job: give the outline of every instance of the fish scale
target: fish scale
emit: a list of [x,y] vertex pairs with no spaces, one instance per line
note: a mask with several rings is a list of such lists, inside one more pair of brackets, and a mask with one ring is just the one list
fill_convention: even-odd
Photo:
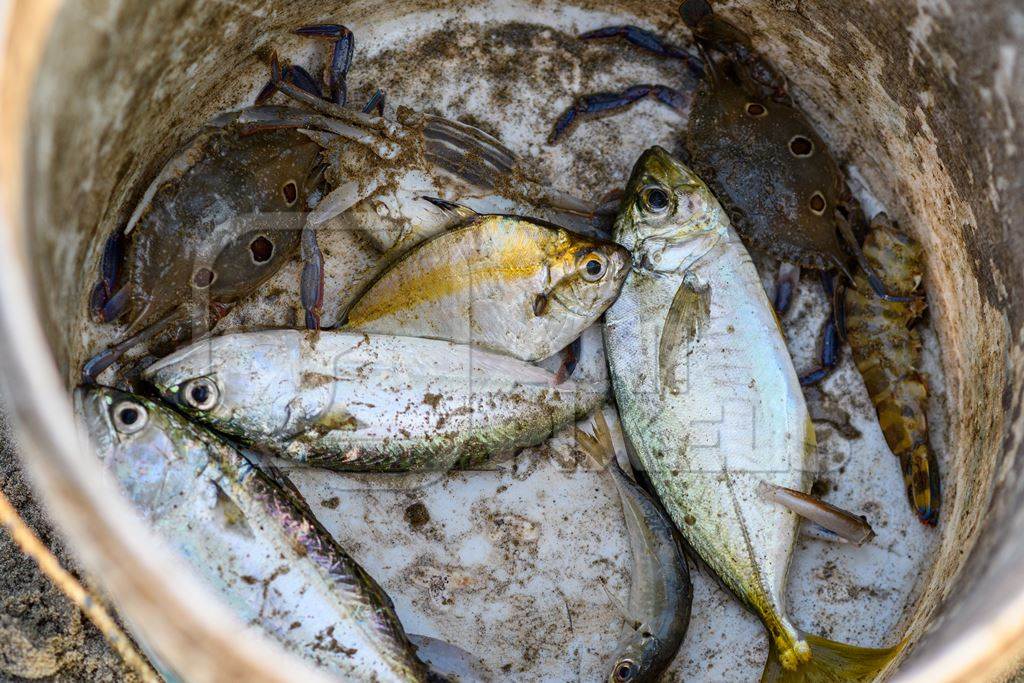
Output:
[[[446,341],[340,331],[323,331],[315,335],[291,330],[231,334],[195,343],[151,365],[144,373],[166,399],[204,423],[293,461],[347,471],[407,471],[446,470],[456,464],[475,464],[491,456],[540,443],[554,431],[587,413],[604,400],[604,390],[569,381],[557,384],[555,374],[523,361]],[[198,382],[217,395],[214,404],[204,409],[189,403],[189,391]]]
[[[396,334],[455,341],[531,361],[545,359],[567,346],[600,317],[614,299],[625,276],[628,257],[622,248],[607,241],[588,238],[548,224],[514,216],[478,215],[463,207],[454,207],[466,220],[458,227],[415,248],[381,275],[349,310],[344,329],[383,334]],[[587,278],[584,268],[592,260],[603,269],[599,277]]]
[[770,652],[764,680],[859,680],[872,675],[891,658],[893,651],[856,648],[801,633],[786,617],[784,607],[786,575],[798,528],[798,516],[758,495],[761,481],[807,492],[815,447],[814,434],[799,382],[775,316],[749,256],[717,201],[699,178],[660,148],[651,148],[637,161],[616,221],[615,239],[632,250],[634,265],[615,304],[606,313],[604,331],[612,382],[625,433],[671,518],[693,548],[743,604],[760,618],[769,633]]

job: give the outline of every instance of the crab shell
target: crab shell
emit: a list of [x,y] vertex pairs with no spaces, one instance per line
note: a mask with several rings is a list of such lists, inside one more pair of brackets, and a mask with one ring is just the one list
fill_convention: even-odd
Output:
[[843,174],[824,143],[801,112],[791,105],[771,99],[752,96],[731,79],[719,75],[702,83],[695,98],[684,143],[694,169],[709,185],[728,213],[737,231],[757,247],[782,260],[817,269],[828,269],[844,265],[849,257],[839,239],[834,213],[836,209],[847,204],[848,192]]
[[216,119],[198,133],[163,169],[147,190],[125,230],[130,241],[124,257],[129,297],[129,334],[147,326],[183,302],[196,306],[212,303],[229,304],[243,298],[272,276],[299,249],[301,232],[311,205],[320,197],[322,177],[317,171],[321,161],[321,148],[295,126],[278,126],[247,122],[239,112]]

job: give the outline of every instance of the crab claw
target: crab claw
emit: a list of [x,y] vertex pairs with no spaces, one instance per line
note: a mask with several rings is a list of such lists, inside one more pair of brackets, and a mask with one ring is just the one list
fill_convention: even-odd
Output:
[[341,106],[345,106],[347,99],[346,78],[351,65],[354,49],[354,34],[347,28],[339,24],[321,24],[301,27],[295,31],[296,35],[330,40],[334,42],[334,48],[328,72],[328,87],[331,101]]

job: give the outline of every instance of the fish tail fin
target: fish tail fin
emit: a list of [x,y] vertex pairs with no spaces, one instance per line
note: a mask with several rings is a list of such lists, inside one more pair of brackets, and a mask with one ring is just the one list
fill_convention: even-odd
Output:
[[902,642],[890,648],[867,648],[849,645],[808,634],[802,634],[802,640],[783,653],[774,639],[770,639],[769,656],[761,679],[761,683],[843,683],[873,680],[900,650],[904,646]]
[[911,455],[909,466],[905,474],[905,481],[909,499],[920,521],[929,526],[935,526],[938,520],[941,497],[941,493],[938,463],[935,455],[925,442],[916,445]]

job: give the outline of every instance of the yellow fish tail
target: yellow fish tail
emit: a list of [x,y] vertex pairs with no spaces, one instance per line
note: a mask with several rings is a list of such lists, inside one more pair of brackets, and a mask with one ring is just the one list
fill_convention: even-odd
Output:
[[[769,656],[761,679],[761,683],[838,683],[865,682],[873,680],[900,650],[904,646],[902,642],[890,648],[867,648],[849,645],[811,635],[805,635],[795,645],[795,649],[801,650],[801,656],[789,649],[783,653],[774,639],[770,639]],[[809,657],[805,655],[809,649]]]

